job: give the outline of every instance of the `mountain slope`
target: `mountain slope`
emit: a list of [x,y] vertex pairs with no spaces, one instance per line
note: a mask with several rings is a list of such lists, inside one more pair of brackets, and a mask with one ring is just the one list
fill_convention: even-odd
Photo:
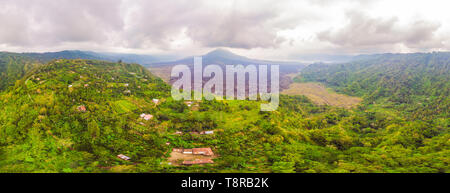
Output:
[[[295,62],[270,61],[264,60],[252,59],[242,56],[233,53],[227,50],[223,49],[216,49],[202,56],[202,61],[204,65],[216,64],[219,65],[237,65],[235,64],[248,65],[252,64],[255,65],[271,65],[269,64],[277,65],[288,67],[292,67],[300,69],[305,66],[304,64]],[[175,61],[158,63],[154,63],[154,65],[176,65],[178,64],[193,65],[194,59],[193,61],[194,56]]]
[[31,70],[38,66],[39,64],[31,58],[24,56],[20,54],[0,52],[0,91],[4,90],[5,89],[10,86],[14,85],[15,81],[16,81],[21,78],[27,73]]

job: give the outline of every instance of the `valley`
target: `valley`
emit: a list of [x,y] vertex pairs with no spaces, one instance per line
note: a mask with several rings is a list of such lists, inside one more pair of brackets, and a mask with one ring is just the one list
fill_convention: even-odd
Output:
[[[290,85],[280,97],[280,105],[278,111],[266,112],[260,111],[261,101],[174,101],[170,95],[170,85],[158,77],[150,70],[138,64],[79,59],[53,59],[48,62],[41,62],[35,58],[18,54],[5,53],[0,59],[4,65],[3,71],[18,72],[10,75],[0,93],[0,158],[0,172],[47,172],[70,173],[136,172],[201,173],[246,172],[302,173],[423,172],[448,172],[450,149],[449,139],[448,92],[448,66],[446,53],[423,55],[431,61],[422,66],[415,56],[403,63],[390,63],[391,60],[399,61],[395,56],[377,56],[373,59],[331,66],[319,64],[309,65],[299,73],[284,73]],[[400,72],[415,74],[422,73],[420,79]],[[400,74],[396,79],[390,73]],[[390,68],[388,72],[382,70]]]

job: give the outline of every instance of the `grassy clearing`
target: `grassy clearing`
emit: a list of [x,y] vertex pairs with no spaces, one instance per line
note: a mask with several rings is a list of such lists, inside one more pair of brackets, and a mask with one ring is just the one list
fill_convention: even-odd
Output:
[[136,109],[137,108],[134,104],[129,101],[125,100],[118,100],[120,101],[115,101],[113,104],[117,113],[127,113],[132,111]]
[[326,105],[342,107],[347,108],[351,108],[357,106],[362,100],[361,98],[348,96],[346,95],[336,93],[327,88],[323,85],[319,83],[294,83],[289,86],[289,89],[282,91],[282,94],[291,95],[304,95],[310,99],[315,103],[321,105]]
[[170,77],[172,68],[173,66],[171,65],[167,65],[169,66],[155,67],[149,68],[150,71],[156,76],[160,78],[167,83],[170,81]]

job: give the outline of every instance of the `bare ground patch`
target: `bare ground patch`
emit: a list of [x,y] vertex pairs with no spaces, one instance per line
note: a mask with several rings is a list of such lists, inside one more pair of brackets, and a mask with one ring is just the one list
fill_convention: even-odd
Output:
[[351,108],[357,106],[362,100],[361,98],[349,96],[343,94],[339,94],[331,91],[326,88],[323,84],[317,83],[292,83],[288,89],[282,91],[282,94],[291,95],[304,95],[317,104],[322,105],[327,105],[347,108]]
[[217,155],[207,156],[203,155],[185,154],[178,152],[172,151],[168,160],[172,165],[176,165],[177,166],[182,165],[183,160],[184,161],[188,161],[200,159],[214,159],[218,157]]
[[167,83],[169,83],[171,78],[170,79],[171,71],[173,66],[171,65],[167,65],[169,66],[153,67],[149,68],[150,71],[156,76],[160,78]]

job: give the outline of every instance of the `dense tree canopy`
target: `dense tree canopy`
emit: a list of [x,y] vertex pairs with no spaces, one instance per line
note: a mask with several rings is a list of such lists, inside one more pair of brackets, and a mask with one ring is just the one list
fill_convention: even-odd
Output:
[[[433,119],[410,119],[409,114],[402,113],[404,109],[393,107],[375,107],[368,102],[355,109],[348,109],[316,105],[304,96],[281,96],[280,109],[272,112],[260,112],[260,101],[196,101],[197,105],[189,106],[183,101],[174,101],[170,96],[170,87],[160,79],[155,77],[147,70],[136,64],[114,63],[90,60],[60,60],[50,62],[35,69],[0,94],[0,172],[448,172],[450,149],[449,119],[444,113]],[[167,160],[172,148],[190,148],[211,147],[218,156],[213,164],[198,166],[177,166],[168,164]],[[214,135],[197,135],[192,133],[214,129]],[[120,154],[128,155],[132,160],[126,161],[116,158]],[[153,119],[145,120],[139,116],[144,113],[153,115]],[[340,83],[333,88],[342,88],[341,92],[345,92],[346,84]],[[317,76],[311,72],[306,79]],[[152,99],[159,99],[161,103],[155,104]],[[175,135],[175,131],[181,131],[184,135]]]

